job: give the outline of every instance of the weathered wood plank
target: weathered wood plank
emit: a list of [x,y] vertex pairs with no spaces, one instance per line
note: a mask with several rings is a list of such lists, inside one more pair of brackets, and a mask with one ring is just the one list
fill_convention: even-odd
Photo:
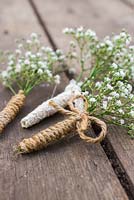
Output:
[[[29,5],[28,2],[25,1],[21,2],[20,0],[18,1],[14,0],[16,1],[13,2],[9,0],[5,0],[7,1],[0,2],[0,11],[1,9],[0,16],[0,26],[1,24],[0,33],[0,48],[3,49],[13,49],[14,42],[15,40],[20,38],[27,37],[33,32],[36,32],[42,35],[43,35],[43,32],[41,27],[39,26],[41,25],[37,25],[38,21],[36,17],[32,17],[34,16],[34,13],[32,9],[29,9]],[[44,37],[43,40],[46,45],[50,44],[49,43],[47,37]]]
[[132,8],[134,8],[133,5],[134,7],[134,1],[132,0],[121,0],[123,3]]
[[[28,130],[22,130],[20,127],[20,119],[24,116],[43,100],[48,98],[51,95],[53,87],[46,87],[40,86],[31,93],[27,99],[26,104],[18,116],[5,130],[0,139],[0,185],[1,200],[19,200],[24,199],[28,200],[45,199],[52,199],[56,200],[63,199],[74,199],[72,200],[79,199],[87,200],[91,194],[93,199],[116,199],[128,199],[112,169],[110,163],[100,145],[90,145],[86,144],[77,137],[63,143],[54,145],[46,150],[33,154],[20,157],[15,159],[12,149],[15,144],[19,142],[22,138],[31,136],[35,132],[44,128],[60,120],[62,116],[56,115],[50,119],[45,120],[37,126],[33,127]],[[10,48],[12,49],[13,40],[17,37],[19,38],[27,35],[32,31],[41,33],[43,35],[42,30],[38,24],[35,16],[27,1],[19,1],[15,0],[12,2],[6,0],[1,3],[2,12],[0,14],[1,26],[0,39],[0,47],[5,49]],[[0,87],[0,108],[2,109],[7,100],[10,98],[9,92],[2,87]],[[57,93],[62,90],[66,80],[64,80],[64,84],[58,88]],[[8,30],[9,34],[3,35],[3,30]],[[48,44],[46,36],[44,40]]]
[[[133,33],[134,26],[133,21],[133,9],[130,7],[125,5],[123,2],[114,0],[114,1],[101,0],[101,1],[86,0],[82,1],[69,1],[59,0],[58,3],[53,0],[49,1],[45,0],[45,7],[43,1],[39,0],[37,5],[35,0],[34,2],[43,19],[46,26],[58,47],[66,49],[67,39],[61,35],[61,30],[65,27],[78,26],[82,25],[86,27],[94,29],[100,36],[104,36],[107,34],[111,34],[111,32],[119,32],[122,28],[126,28],[130,33]],[[134,163],[133,159],[134,143],[129,137],[129,136],[125,134],[125,131],[118,128],[109,129],[108,139],[112,145],[118,158],[120,163],[126,172],[128,176],[129,181],[131,182],[130,184],[134,185]]]
[[67,37],[61,35],[62,30],[66,27],[77,27],[82,25],[83,26],[95,30],[99,36],[105,36],[106,34],[110,34],[113,32],[117,32],[121,31],[122,28],[126,28],[128,31],[133,32],[134,25],[133,22],[133,10],[124,4],[119,0],[108,1],[106,0],[97,1],[89,0],[77,1],[79,0],[69,0],[66,2],[63,0],[58,0],[58,2],[51,0],[52,1],[47,0],[44,2],[43,0],[39,0],[39,2],[32,0],[35,4],[40,13],[49,32],[53,38],[56,44],[57,42],[58,47],[65,49],[68,47],[66,47],[67,41]]
[[134,196],[133,184],[134,186],[134,154],[133,156],[134,148],[134,140],[130,138],[127,134],[127,131],[123,130],[123,128],[119,128],[115,126],[111,126],[110,128],[109,126],[109,131],[108,138],[121,163],[122,166],[126,172],[128,176],[129,182],[128,189],[130,186],[130,189]]

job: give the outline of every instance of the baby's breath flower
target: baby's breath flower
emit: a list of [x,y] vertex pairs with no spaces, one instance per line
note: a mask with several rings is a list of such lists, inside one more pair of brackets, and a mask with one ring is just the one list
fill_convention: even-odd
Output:
[[44,74],[43,73],[43,70],[42,69],[38,69],[38,72],[36,72],[40,75]]
[[45,48],[45,52],[53,52],[52,49],[53,48],[47,47]]
[[107,97],[108,101],[111,101],[113,97],[111,96],[109,96]]
[[56,54],[61,55],[63,54],[62,50],[58,49],[56,50]]
[[70,46],[75,47],[76,45],[74,41],[70,41]]
[[110,78],[109,77],[105,77],[104,80],[106,82],[110,82]]
[[37,51],[37,55],[36,53],[37,57],[41,57],[42,55],[42,53],[38,52]]
[[74,58],[78,57],[77,56],[77,53],[76,52],[72,52],[71,56]]
[[96,99],[92,97],[92,98],[89,99],[89,101],[93,103],[96,102]]
[[37,39],[35,39],[34,42],[38,47],[40,45],[40,41]]
[[26,42],[28,44],[32,44],[32,41],[28,39]]
[[88,96],[89,94],[89,92],[87,91],[81,93],[85,96]]
[[134,110],[131,110],[129,114],[134,118]]
[[77,83],[79,87],[80,85],[80,88],[83,84],[83,82],[81,81]]
[[44,82],[48,82],[52,83],[56,82],[57,84],[60,83],[60,79],[59,75],[55,75],[58,71],[57,66],[61,67],[64,61],[65,57],[62,51],[61,50],[53,51],[50,47],[46,47],[42,46],[41,41],[40,43],[39,37],[36,33],[32,33],[30,37],[30,39],[23,39],[19,45],[17,42],[17,48],[14,53],[6,54],[5,55],[7,58],[8,66],[6,70],[1,72],[0,74],[0,78],[4,85],[8,87],[13,91],[15,90],[14,87],[16,85],[18,89],[22,89],[26,95],[32,90],[32,88]]
[[130,100],[134,99],[134,94],[129,94],[129,96],[128,96]]
[[62,55],[57,58],[56,56],[52,58],[55,58],[55,60],[63,61],[65,59],[65,55]]
[[106,87],[108,88],[106,89],[113,90],[113,87],[109,84],[108,83]]
[[116,103],[117,106],[121,106],[122,104],[120,100],[117,100]]
[[34,58],[35,60],[36,56],[35,54],[31,54],[30,56],[33,60]]
[[104,110],[105,108],[106,110],[108,102],[107,101],[103,101],[102,105],[103,104],[102,106]]
[[113,97],[118,98],[119,98],[119,93],[118,93],[115,91],[114,90],[111,94]]
[[113,47],[113,45],[112,41],[108,40],[106,40],[105,43],[109,46]]
[[56,84],[60,84],[60,77],[61,76],[57,75],[55,77],[55,82]]
[[18,43],[18,47],[20,50],[23,46],[23,44],[21,42],[19,45]]
[[125,122],[124,119],[120,119],[119,121],[122,126]]
[[116,63],[112,63],[112,67],[113,69],[117,69],[118,67]]
[[16,66],[15,72],[18,73],[21,71],[21,65],[18,63]]
[[8,76],[8,72],[6,70],[1,73],[3,79],[7,78]]
[[28,51],[25,53],[25,57],[30,57],[32,53],[30,52],[32,51]]
[[25,65],[29,65],[30,63],[30,62],[27,58],[24,62]]
[[20,55],[21,54],[21,50],[20,49],[16,49],[15,53],[16,51],[16,54]]
[[52,72],[51,71],[47,69],[46,72],[49,78],[50,77],[51,79],[52,75]]
[[14,61],[12,60],[11,59],[8,63],[9,67],[10,66],[14,65]]
[[102,84],[100,83],[102,82],[96,82],[95,86],[96,88],[100,88]]
[[127,88],[130,93],[132,90],[132,85],[128,84],[127,83]]
[[85,36],[94,37],[96,37],[96,33],[93,31],[89,29],[85,32]]
[[65,28],[64,30],[63,28],[63,33],[66,34],[68,34],[70,32],[69,28]]
[[123,109],[118,109],[118,111],[119,113],[124,115],[124,113]]
[[70,67],[72,68],[69,68],[69,73],[74,75],[75,73],[76,75],[76,69],[74,67]]
[[37,39],[38,37],[38,35],[36,33],[32,33],[31,36],[32,39]]

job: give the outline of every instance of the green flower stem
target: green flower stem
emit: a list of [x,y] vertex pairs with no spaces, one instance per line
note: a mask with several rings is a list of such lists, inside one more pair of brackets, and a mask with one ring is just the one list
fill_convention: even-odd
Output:
[[16,94],[16,93],[14,89],[12,89],[14,88],[10,86],[12,85],[7,85],[7,86],[15,96]]

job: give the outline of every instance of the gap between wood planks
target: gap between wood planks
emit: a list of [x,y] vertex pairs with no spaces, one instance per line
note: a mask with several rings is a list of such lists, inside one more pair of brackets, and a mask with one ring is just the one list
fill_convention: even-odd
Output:
[[[42,18],[39,13],[38,10],[35,5],[33,1],[32,0],[28,0],[30,5],[31,5],[32,8],[35,14],[35,15],[37,18],[40,25],[48,38],[49,41],[54,51],[55,49],[56,51],[57,47],[52,37],[51,38],[51,34],[50,34],[48,29],[46,25],[42,19]],[[70,71],[66,70],[64,72],[67,77],[69,80],[73,78],[73,76],[68,72]]]
[[[121,184],[125,191],[129,199],[132,200],[134,199],[134,186],[128,175],[125,170],[116,153],[111,143],[107,137],[101,143],[101,147],[102,147],[106,155],[109,160],[114,171]],[[46,23],[45,25],[44,21],[39,13],[37,8],[33,1],[34,0],[28,0],[37,18],[40,25],[47,36],[50,43],[53,49],[55,50],[57,49],[57,45],[55,43],[48,29]],[[129,6],[132,6],[131,2],[128,0],[119,0],[121,1]],[[72,78],[69,75],[68,71],[65,71],[65,73],[68,79]],[[97,128],[96,131],[97,133]]]
[[119,0],[126,5],[131,8],[134,8],[134,1],[132,0]]

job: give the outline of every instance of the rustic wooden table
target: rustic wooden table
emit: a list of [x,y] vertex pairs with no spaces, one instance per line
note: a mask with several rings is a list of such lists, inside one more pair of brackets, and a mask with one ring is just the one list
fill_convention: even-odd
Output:
[[[5,130],[0,139],[0,200],[81,200],[105,200],[117,200],[134,199],[134,141],[127,136],[124,130],[114,127],[110,127],[107,138],[100,144],[94,145],[85,143],[77,137],[71,139],[50,147],[42,151],[28,155],[23,156],[16,159],[13,154],[13,146],[24,137],[28,137],[37,131],[49,126],[62,118],[59,114],[48,119],[28,130],[22,130],[20,126],[20,119],[24,116],[45,99],[51,96],[52,86],[44,89],[40,86],[31,93],[28,98],[25,106],[19,115]],[[134,6],[133,1],[127,0],[56,0],[0,0],[0,49],[14,49],[14,39],[27,36],[32,32],[40,33],[43,37],[44,43],[53,47],[54,49],[58,47],[65,49],[67,42],[65,37],[60,33],[64,27],[78,26],[82,25],[90,28],[96,31],[101,37],[112,32],[117,32],[124,28],[128,29],[129,32],[134,33],[134,23],[133,19],[134,13]],[[11,93],[0,85],[0,109],[2,109],[10,97]],[[63,74],[64,84],[58,88],[57,93],[63,90],[64,86],[69,80]]]

